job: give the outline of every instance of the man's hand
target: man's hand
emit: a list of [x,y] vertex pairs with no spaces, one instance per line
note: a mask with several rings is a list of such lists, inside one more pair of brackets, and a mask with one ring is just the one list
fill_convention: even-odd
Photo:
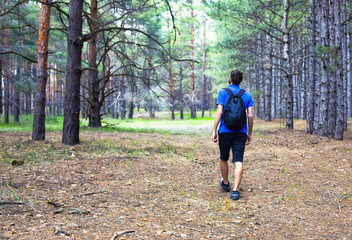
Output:
[[247,140],[246,145],[249,145],[251,143],[252,139],[252,135],[250,134],[247,135]]
[[216,131],[213,131],[212,138],[213,142],[216,143],[218,139],[217,140],[217,135]]

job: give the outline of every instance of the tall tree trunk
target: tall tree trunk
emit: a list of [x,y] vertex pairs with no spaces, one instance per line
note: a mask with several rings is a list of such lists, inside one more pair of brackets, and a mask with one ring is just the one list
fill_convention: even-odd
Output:
[[89,122],[88,127],[101,127],[101,117],[100,113],[101,105],[99,99],[99,81],[97,65],[96,61],[97,55],[97,46],[96,48],[97,40],[97,34],[94,32],[97,30],[98,10],[98,4],[97,0],[91,0],[90,10],[91,16],[89,24],[92,35],[89,44],[89,68],[90,66],[89,75],[88,85],[89,93]]
[[256,75],[255,79],[256,85],[256,90],[257,94],[255,97],[255,116],[259,118],[261,118],[261,110],[263,107],[263,101],[261,101],[262,96],[263,96],[262,92],[261,77],[262,77],[261,70],[261,62],[262,57],[261,54],[262,54],[261,50],[262,44],[261,35],[258,33],[256,41],[256,47],[255,49],[257,58],[257,62],[255,74]]
[[121,119],[125,119],[126,117],[126,90],[125,81],[124,72],[122,68],[120,78],[120,115]]
[[190,3],[192,4],[191,9],[191,42],[190,51],[191,49],[190,56],[190,88],[191,104],[190,109],[191,107],[191,117],[192,119],[196,118],[196,98],[195,89],[194,70],[194,23],[195,19],[194,18],[193,1]]
[[20,90],[18,85],[20,81],[21,77],[21,59],[19,56],[17,59],[16,74],[16,76],[14,86],[14,120],[15,122],[19,122],[20,110]]
[[64,105],[64,118],[62,138],[62,144],[71,145],[79,144],[79,132],[80,100],[80,88],[81,66],[81,56],[83,44],[82,37],[82,28],[83,20],[82,16],[83,8],[83,0],[70,0],[69,15],[68,40],[67,60],[66,71],[66,89]]
[[25,108],[26,115],[31,115],[31,107],[32,97],[32,93],[30,89],[29,91],[27,91],[25,96],[26,100],[26,110]]
[[266,35],[266,40],[265,55],[266,53],[264,64],[264,96],[265,100],[264,103],[264,118],[266,122],[271,121],[271,97],[272,77],[272,69],[271,56],[272,52],[271,48],[270,37],[269,35]]
[[342,43],[341,36],[342,38],[341,29],[341,13],[340,15],[341,10],[340,1],[336,0],[334,2],[334,20],[335,40],[335,44],[338,58],[341,60],[337,62],[336,71],[336,93],[335,98],[337,98],[336,119],[336,124],[334,134],[334,140],[343,140],[344,128],[344,110],[345,112],[344,103],[345,105],[344,98],[344,88],[343,68],[342,63],[343,65]]
[[[0,115],[4,113],[4,98],[2,85],[4,82],[4,86],[5,86],[4,75],[3,62],[4,58],[1,54],[0,56]],[[5,44],[4,41],[5,29],[6,29],[4,24],[2,22],[0,25],[1,28],[0,33],[0,50],[2,51]],[[4,4],[0,3],[0,10],[3,11],[3,5]]]
[[[304,59],[301,64],[302,72],[301,76],[302,78],[302,82],[300,92],[302,92],[302,97],[301,106],[300,104],[301,111],[300,111],[302,119],[306,119],[306,115],[307,107],[306,109],[307,103],[307,90],[306,92],[307,86],[307,70],[308,66],[307,59]],[[307,48],[304,48],[302,52],[303,55],[307,55]]]
[[289,0],[284,0],[284,10],[282,22],[283,39],[284,45],[283,53],[284,59],[284,67],[286,71],[286,84],[285,89],[286,91],[285,96],[286,128],[289,129],[293,129],[293,90],[292,75],[292,71],[290,53],[290,39],[288,25],[288,21],[289,13],[290,9]]
[[129,104],[129,109],[128,118],[131,119],[133,118],[135,102],[136,94],[136,84],[134,76],[133,78],[132,76],[130,80],[130,84],[131,98]]
[[[322,136],[326,136],[328,133],[328,108],[329,104],[328,99],[329,95],[328,68],[328,60],[324,59],[320,59],[321,64],[322,74],[320,82],[320,86],[319,86],[321,95],[320,97],[319,126],[320,132],[318,133]],[[328,21],[329,9],[328,0],[319,1],[322,17],[321,15],[322,22],[321,20],[321,45],[328,49],[329,35],[329,28]]]
[[[336,123],[336,88],[336,70],[334,70],[330,68],[328,71],[329,86],[329,90],[328,92],[329,96],[328,111],[328,137],[332,139],[335,133]],[[336,62],[334,59],[337,52],[335,48],[334,50],[335,44],[335,40],[334,17],[334,1],[336,0],[329,0],[329,13],[328,17],[329,31],[329,43],[330,51],[329,62],[329,66],[336,66]]]
[[314,130],[314,126],[315,104],[314,106],[315,99],[315,95],[316,73],[316,59],[314,55],[314,51],[316,44],[316,4],[315,0],[310,0],[310,23],[309,34],[310,38],[309,51],[311,55],[309,59],[309,73],[310,71],[308,82],[308,87],[307,120],[307,133],[308,133],[312,134]]
[[46,87],[47,85],[46,94],[46,103],[47,101],[46,107],[47,111],[46,115],[52,116],[50,115],[52,115],[52,111],[51,102],[52,102],[51,97],[52,96],[51,93],[51,70],[48,70],[47,82]]
[[146,71],[146,78],[147,84],[148,98],[147,109],[149,113],[149,117],[151,118],[155,118],[155,108],[153,102],[153,94],[151,90],[151,80],[152,66],[153,68],[152,64],[151,57],[148,57],[148,68]]
[[[273,65],[273,72],[272,70],[273,77],[272,84],[273,82],[272,93],[272,115],[274,118],[278,118],[277,113],[277,109],[278,109],[277,105],[279,101],[278,96],[278,79],[277,75],[278,75],[277,71],[277,67],[276,66],[279,62],[277,59],[273,58],[272,57]],[[276,54],[276,51],[273,53]],[[275,46],[274,47],[275,49]]]
[[202,110],[202,114],[201,117],[204,118],[204,114],[206,106],[207,85],[206,67],[206,21],[204,18],[204,24],[203,41],[203,66],[202,83],[203,83],[201,101]]
[[37,78],[35,100],[35,105],[34,110],[33,123],[32,140],[45,140],[45,115],[46,93],[47,71],[48,52],[49,32],[50,26],[50,22],[51,0],[44,0],[41,9],[40,25],[39,29],[38,46],[38,55],[37,74]]
[[348,113],[348,117],[352,117],[352,48],[351,43],[352,45],[351,36],[352,38],[352,33],[348,33],[347,36],[347,44],[348,48],[347,53],[347,63],[348,61],[347,68],[347,72],[346,70],[347,78],[347,95]]
[[[169,58],[169,70],[168,68],[169,74],[169,100],[171,115],[171,119],[174,120],[175,120],[174,102],[173,78],[172,71],[172,60],[170,56]],[[169,53],[171,57],[172,52],[171,51],[171,42],[170,35],[168,41],[169,49]]]
[[9,123],[9,111],[10,105],[9,107],[10,93],[9,78],[8,74],[5,75],[4,84],[4,119],[5,123]]
[[[348,23],[343,26],[342,36],[343,40],[342,41],[343,61],[343,65],[342,69],[344,69],[344,75],[343,73],[344,82],[343,80],[344,92],[344,130],[347,130],[348,112],[348,73],[349,75],[348,67],[349,69],[348,57],[347,36],[349,31],[348,27]],[[343,3],[343,21],[345,21],[348,19],[347,6],[347,1],[343,0],[342,5]]]
[[[3,90],[2,86],[3,82],[3,74],[2,61],[2,57],[0,54],[0,115],[4,114],[3,113]],[[0,46],[2,46],[2,33],[1,35]]]
[[[182,63],[180,60],[179,65],[179,101],[180,115],[180,119],[182,119],[184,118],[183,113],[184,106],[183,95],[183,83],[182,85],[183,77],[183,72]],[[180,40],[179,41],[180,45],[179,52],[179,58],[182,59],[182,38],[181,31],[179,31],[179,36]]]
[[[8,60],[5,56],[2,58],[4,65],[4,90],[4,121],[5,123],[9,123],[9,96],[10,98],[9,89],[10,91],[9,82],[9,72],[8,74],[9,66]],[[2,23],[1,25],[3,33],[2,36],[4,36],[4,44],[5,48],[8,48],[9,43],[8,45],[9,30],[6,23]],[[5,0],[4,3],[5,6],[7,6],[8,2],[9,1]]]

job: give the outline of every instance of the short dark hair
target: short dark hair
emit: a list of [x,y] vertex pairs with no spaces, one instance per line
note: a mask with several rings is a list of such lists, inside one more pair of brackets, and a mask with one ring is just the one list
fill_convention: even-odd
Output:
[[243,78],[243,73],[240,71],[236,69],[237,70],[232,70],[230,74],[230,78],[233,85],[234,84],[238,85],[242,82]]

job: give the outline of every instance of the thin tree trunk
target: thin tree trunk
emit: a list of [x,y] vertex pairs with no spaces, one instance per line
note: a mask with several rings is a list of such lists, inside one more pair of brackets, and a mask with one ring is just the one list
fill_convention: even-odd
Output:
[[272,66],[271,57],[270,57],[272,53],[271,50],[270,36],[266,34],[266,42],[267,46],[265,48],[265,53],[266,53],[264,65],[264,99],[265,97],[264,104],[264,118],[267,122],[271,121],[271,96],[272,76]]
[[153,102],[153,94],[151,90],[151,79],[152,64],[151,57],[148,57],[148,69],[146,70],[147,76],[146,75],[147,84],[148,98],[148,100],[147,109],[149,113],[149,117],[151,118],[155,118],[155,108]]
[[129,111],[128,118],[131,119],[133,118],[135,102],[136,94],[136,85],[134,77],[131,77],[130,83],[131,99],[129,103]]
[[290,39],[288,25],[289,10],[290,10],[289,0],[284,0],[284,10],[282,24],[283,37],[284,47],[283,53],[284,55],[284,67],[286,70],[286,84],[285,89],[286,91],[285,96],[286,126],[287,129],[293,129],[293,90],[292,75],[292,71],[290,53]]
[[[328,111],[328,134],[327,136],[332,139],[335,133],[336,123],[336,113],[337,115],[336,106],[336,82],[337,84],[336,77],[336,69],[335,71],[330,68],[329,70],[328,68],[329,91],[328,92],[329,96]],[[329,0],[329,15],[328,19],[329,29],[329,45],[330,49],[334,49],[332,48],[335,47],[335,39],[334,16],[334,0]],[[336,63],[333,54],[334,56],[337,52],[335,48],[329,55],[329,66],[336,66]]]
[[314,106],[315,99],[314,94],[315,90],[316,76],[316,59],[313,54],[316,44],[316,39],[315,34],[316,36],[316,4],[315,0],[310,0],[310,25],[309,34],[310,38],[309,51],[311,55],[309,59],[309,73],[310,71],[308,82],[308,87],[307,120],[307,133],[308,133],[312,134],[314,130],[314,126],[315,104]]
[[9,123],[9,107],[10,109],[9,105],[10,93],[9,78],[8,74],[5,75],[4,86],[4,119],[5,123]]
[[[191,104],[190,109],[191,107],[191,118],[196,118],[196,97],[195,90],[194,71],[194,20],[194,11],[192,7],[191,12],[191,42],[190,51],[191,49],[190,56],[190,90]],[[193,1],[191,3],[193,6]]]
[[[183,83],[182,85],[183,77],[183,72],[182,63],[180,60],[179,65],[179,101],[180,115],[180,119],[182,119],[184,118],[183,113],[184,106],[183,95]],[[179,58],[182,59],[182,38],[181,31],[179,31],[179,36],[180,40],[179,41],[180,45],[179,52]]]
[[97,31],[98,9],[98,4],[97,0],[91,0],[90,11],[91,15],[90,22],[89,27],[90,25],[90,32],[93,33],[90,40],[89,45],[89,67],[90,67],[88,80],[89,98],[89,115],[88,113],[89,118],[89,122],[88,127],[101,127],[101,116],[100,114],[101,106],[99,98],[99,81],[97,65],[96,61],[97,57],[97,46],[96,48],[97,40],[97,34],[93,32]]
[[[342,36],[343,40],[342,41],[343,61],[343,65],[342,69],[344,69],[343,77],[344,95],[344,130],[347,130],[348,112],[348,73],[349,75],[348,68],[348,56],[347,37],[349,29],[348,28],[348,23],[343,26]],[[347,6],[347,1],[343,0],[342,5],[343,3],[343,21],[345,21],[348,19]]]
[[[319,120],[320,130],[319,134],[322,136],[326,136],[328,133],[328,108],[329,104],[328,99],[329,90],[328,73],[327,64],[328,66],[327,60],[320,59],[321,63],[322,75],[320,83],[320,94],[321,92],[320,101],[320,109],[319,114],[320,112]],[[328,48],[329,34],[328,16],[329,12],[328,4],[328,0],[319,1],[321,12],[322,13],[321,32],[322,45],[326,48]]]
[[337,50],[337,55],[340,60],[337,64],[336,69],[336,95],[337,100],[336,117],[336,124],[334,134],[334,140],[343,140],[344,128],[344,110],[345,112],[344,103],[344,88],[343,84],[344,80],[343,75],[343,68],[342,63],[343,65],[342,43],[341,36],[342,36],[341,31],[341,13],[340,15],[341,10],[340,1],[336,0],[334,2],[334,20],[335,40],[335,46],[337,47],[336,52]]
[[201,102],[202,108],[202,113],[201,117],[204,118],[204,114],[206,106],[207,83],[206,68],[206,22],[204,18],[204,24],[203,41],[203,68],[202,81],[203,85],[202,90],[202,98]]
[[34,110],[33,123],[32,140],[45,140],[45,115],[46,93],[47,72],[48,50],[49,35],[50,23],[50,17],[51,5],[50,7],[51,0],[44,0],[41,9],[41,14],[39,31],[38,44],[38,53],[37,74],[37,78],[35,100],[35,106]]
[[347,77],[347,95],[348,113],[348,117],[352,117],[352,48],[351,43],[352,45],[351,36],[352,38],[352,33],[348,33],[347,36],[347,44],[348,48],[347,53],[347,63],[348,61],[347,68],[347,73],[346,71]]
[[[169,92],[169,100],[171,115],[171,119],[174,120],[175,120],[174,104],[173,83],[172,66],[172,60],[170,56],[169,58]],[[169,53],[171,56],[171,42],[170,35],[168,41],[169,49]]]
[[70,0],[69,15],[68,40],[66,75],[66,87],[64,107],[64,120],[62,138],[62,144],[71,145],[79,144],[79,131],[80,101],[80,88],[81,66],[81,57],[83,42],[79,39],[82,39],[82,28],[83,20],[82,16],[83,8],[83,0]]
[[21,58],[19,57],[17,58],[16,75],[14,87],[14,120],[15,122],[19,122],[20,110],[20,91],[18,85],[20,81],[21,77]]
[[[2,86],[3,82],[3,76],[2,59],[2,55],[0,55],[0,115],[4,114],[3,113],[3,90]],[[1,33],[0,46],[2,46],[2,35]]]
[[51,116],[52,114],[51,101],[51,70],[48,70],[48,73],[46,87],[47,85],[46,94],[46,105],[47,111],[46,115],[47,115]]

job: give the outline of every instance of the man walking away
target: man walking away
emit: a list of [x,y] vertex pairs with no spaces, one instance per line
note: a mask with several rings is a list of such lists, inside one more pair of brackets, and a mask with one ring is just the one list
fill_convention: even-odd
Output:
[[[212,139],[215,142],[219,141],[220,155],[220,169],[222,178],[220,180],[220,185],[226,192],[230,192],[231,188],[228,178],[228,162],[230,150],[232,147],[232,153],[233,157],[232,161],[235,165],[234,176],[234,185],[230,195],[233,200],[238,200],[240,197],[239,187],[241,182],[243,171],[243,158],[245,146],[251,143],[252,139],[253,121],[253,100],[251,94],[246,91],[243,92],[239,86],[243,78],[243,73],[238,70],[232,70],[228,82],[230,85],[225,89],[220,90],[217,100],[217,111],[215,116]],[[238,129],[234,129],[228,124],[223,121],[225,113],[228,120],[228,110],[229,106],[235,106],[228,103],[227,102],[232,94],[228,90],[232,91],[233,95],[231,99],[235,97],[239,98],[239,95],[242,98],[247,116],[248,124],[246,123]],[[219,137],[217,133],[217,129],[220,122],[220,125],[218,131]],[[226,113],[224,111],[226,105]]]

